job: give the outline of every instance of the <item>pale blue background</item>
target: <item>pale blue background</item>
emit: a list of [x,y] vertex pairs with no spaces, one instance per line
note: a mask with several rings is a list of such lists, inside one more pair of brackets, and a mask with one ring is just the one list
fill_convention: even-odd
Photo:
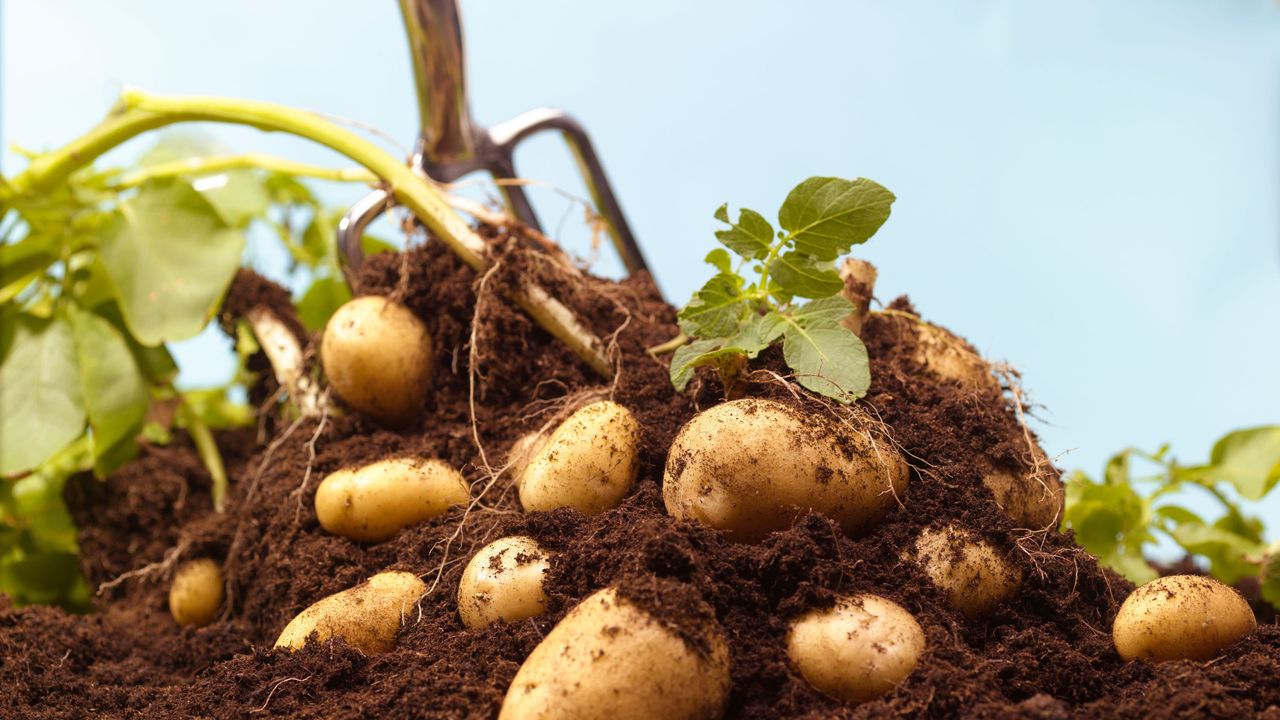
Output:
[[[1039,429],[1063,465],[1097,471],[1107,454],[1129,443],[1152,448],[1168,440],[1187,461],[1202,459],[1213,439],[1232,427],[1280,421],[1280,8],[1264,0],[700,2],[657,0],[631,3],[464,1],[474,111],[481,122],[495,122],[542,103],[567,107],[587,122],[659,278],[673,299],[683,300],[706,273],[698,259],[713,246],[711,211],[725,200],[771,213],[793,183],[812,174],[862,175],[881,181],[900,196],[890,222],[864,251],[881,268],[880,297],[908,292],[926,316],[957,329],[993,358],[1008,358],[1021,368],[1046,421]],[[96,122],[126,82],[155,92],[220,94],[266,99],[364,120],[409,143],[417,126],[406,52],[393,0],[309,1],[11,0],[3,5],[1,131],[4,139],[40,149],[64,142]],[[525,174],[577,189],[558,139],[544,139],[522,156]],[[332,164],[336,159],[313,147],[248,131],[216,131],[233,146]],[[187,346],[179,356],[190,383],[215,382],[228,372],[213,338]],[[544,191],[537,198],[553,228],[567,205]],[[259,246],[254,262],[278,273],[279,253]],[[565,224],[566,242],[586,252],[574,215]],[[334,186],[327,196],[346,204],[360,189]],[[1280,501],[1268,513],[1280,523]]]

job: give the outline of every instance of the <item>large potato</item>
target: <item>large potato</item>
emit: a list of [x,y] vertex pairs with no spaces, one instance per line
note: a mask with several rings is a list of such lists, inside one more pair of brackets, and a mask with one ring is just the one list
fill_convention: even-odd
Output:
[[962,340],[943,328],[917,319],[915,323],[916,343],[914,358],[917,363],[945,379],[955,380],[970,386],[993,392],[1000,392],[1000,386],[986,361],[966,345]]
[[366,654],[377,654],[391,649],[403,619],[416,613],[415,603],[426,592],[426,585],[416,575],[398,570],[375,574],[364,583],[321,599],[304,610],[285,627],[275,644],[275,648],[301,649],[312,636],[318,643],[340,636],[351,646]]
[[543,589],[545,575],[550,567],[549,555],[531,538],[524,536],[512,536],[497,540],[487,545],[475,554],[464,570],[459,585],[457,604],[461,619],[468,627],[479,628],[498,621],[514,622],[542,614],[546,609],[547,597]]
[[168,602],[170,613],[178,624],[199,627],[209,624],[215,617],[224,597],[224,583],[220,566],[213,560],[205,558],[190,561],[183,564],[176,571],[170,587]]
[[527,511],[544,511],[562,507],[572,507],[588,515],[597,514],[618,505],[631,488],[638,472],[639,425],[628,408],[611,401],[600,401],[585,406],[577,410],[554,430],[546,441],[532,453],[517,482],[521,504]]
[[744,399],[724,403],[699,413],[680,430],[668,453],[662,493],[667,511],[676,518],[695,519],[720,530],[734,540],[750,542],[789,527],[797,517],[812,509],[835,519],[850,534],[861,533],[885,517],[908,484],[908,467],[898,451],[869,431],[855,432],[825,416],[808,414],[778,402],[756,399]]
[[729,685],[729,659],[727,646],[717,627],[707,627],[703,640],[704,649],[699,650],[609,588],[596,593],[581,602],[539,643],[518,671],[507,692],[498,720],[533,720],[605,718],[609,720],[702,720],[720,717]]
[[982,478],[982,482],[992,493],[997,504],[1018,526],[1030,529],[1054,528],[1060,523],[1064,502],[1064,489],[1057,472],[1038,447],[1039,468],[1013,471],[1003,468],[994,469]]
[[316,517],[327,532],[358,541],[379,542],[390,538],[403,528],[441,514],[450,507],[468,502],[470,497],[467,481],[454,469],[440,460],[432,459],[392,458],[356,468],[346,468],[330,474],[320,483],[315,496]]
[[1256,629],[1256,619],[1248,603],[1233,589],[1215,580],[1200,576],[1176,575],[1159,578],[1137,588],[1123,603],[1113,623],[1113,641],[1118,654],[1125,660],[1143,659],[1157,661],[1182,659],[1207,660]]
[[1021,573],[1015,566],[986,541],[957,526],[950,525],[939,529],[931,528],[923,530],[911,549],[905,555],[920,566],[932,583],[943,591],[951,608],[970,617],[979,617],[1011,596],[1021,584]]
[[328,321],[321,342],[320,353],[324,371],[330,386],[344,402],[381,423],[396,426],[408,423],[420,414],[430,387],[434,360],[432,339],[426,327],[419,318],[402,305],[383,297],[366,296],[354,299],[341,306]]
[[841,599],[833,608],[810,612],[793,622],[788,638],[788,653],[793,663],[809,683],[822,692],[844,701],[858,703],[880,697],[898,685],[913,671],[926,644],[923,631],[912,615],[899,605],[877,595],[863,594]]

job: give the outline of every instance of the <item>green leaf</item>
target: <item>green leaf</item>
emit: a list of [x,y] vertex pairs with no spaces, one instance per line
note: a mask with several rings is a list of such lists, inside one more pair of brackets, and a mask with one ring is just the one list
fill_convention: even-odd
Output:
[[[254,219],[265,213],[272,199],[273,190],[269,188],[258,172],[246,169],[240,169],[211,174],[192,174],[183,179],[203,196],[230,227],[244,228]],[[226,147],[211,137],[192,132],[172,132],[167,134],[139,160],[139,167],[145,167],[192,158],[224,156],[228,153]]]
[[[224,430],[252,426],[255,421],[253,409],[245,404],[231,400],[225,387],[209,388],[183,391],[183,412],[179,414],[180,421],[185,421],[194,418],[213,430]],[[184,422],[179,422],[180,426],[187,427]]]
[[[1085,473],[1076,471],[1068,481],[1066,488],[1067,499],[1063,522],[1064,528],[1075,530],[1077,543],[1104,561],[1112,560],[1127,550],[1132,555],[1139,555],[1142,544],[1152,537],[1147,529],[1149,509],[1146,502],[1129,484],[1110,484],[1094,483]],[[1113,563],[1108,562],[1114,569],[1125,572]]]
[[726,346],[731,346],[739,348],[750,358],[755,358],[759,352],[766,348],[781,337],[786,325],[786,319],[778,312],[772,310],[764,314],[753,314],[743,321],[737,334],[726,342]]
[[380,253],[389,252],[398,252],[398,248],[390,242],[367,233],[361,235],[361,244],[364,255],[369,256]]
[[122,204],[102,239],[101,258],[108,271],[128,327],[141,344],[151,346],[166,340],[184,339],[197,335],[215,312],[221,298],[237,270],[245,245],[244,235],[227,224],[204,197],[179,180],[162,180],[143,184],[139,196]]
[[1256,572],[1257,566],[1247,560],[1248,556],[1261,554],[1264,548],[1262,544],[1218,526],[1207,526],[1203,524],[1190,522],[1178,525],[1171,533],[1173,539],[1189,553],[1203,556],[1210,561],[1210,574],[1225,583],[1231,584]]
[[139,432],[147,410],[150,396],[146,378],[127,342],[115,326],[99,315],[74,307],[69,312],[75,339],[85,406],[92,430],[95,460],[104,456],[121,441],[131,438]]
[[699,367],[698,360],[706,354],[719,348],[720,340],[703,339],[705,340],[695,340],[676,349],[673,354],[669,371],[669,375],[673,385],[677,391],[683,391],[694,376],[696,368]]
[[332,264],[336,262],[336,223],[332,222],[327,213],[319,212],[305,228],[302,235],[302,256],[298,258],[300,262],[314,268]]
[[797,381],[805,388],[844,403],[849,403],[864,396],[870,385],[870,371],[866,348],[858,337],[842,326],[821,324],[803,325],[791,319],[784,330],[783,352],[785,361],[795,374]]
[[779,221],[798,251],[822,260],[830,261],[849,251],[852,245],[863,243],[873,235],[889,217],[891,205],[895,199],[894,195],[878,183],[862,178],[851,180],[829,177],[813,177],[804,181],[790,192],[779,212]]
[[768,220],[755,211],[744,208],[740,210],[738,223],[732,223],[728,217],[727,203],[716,210],[715,219],[731,225],[730,229],[716,231],[715,235],[719,241],[740,256],[747,259],[763,258],[769,254],[774,238],[774,231]]
[[0,244],[0,304],[6,303],[15,297],[33,281],[42,275],[49,266],[58,260],[57,249],[53,238],[45,235],[35,235],[11,244]]
[[83,433],[86,418],[73,331],[68,321],[61,316],[43,320],[24,313],[0,313],[0,461],[0,475],[31,469]]
[[678,314],[679,323],[682,330],[692,336],[703,338],[727,337],[735,332],[748,307],[748,303],[741,293],[742,279],[736,276],[721,273],[714,276],[701,288]]
[[1280,481],[1280,426],[1264,426],[1231,432],[1219,440],[1212,449],[1210,466],[1204,470],[1211,478],[1232,484],[1242,496],[1251,500],[1260,500]]
[[854,311],[854,305],[847,299],[839,294],[814,300],[798,308],[792,313],[792,317],[803,326],[816,323],[829,324],[838,324]]
[[704,261],[713,266],[722,274],[732,274],[732,259],[728,251],[722,248],[715,248],[705,256]]
[[838,273],[829,261],[822,261],[796,251],[789,251],[776,259],[771,265],[772,278],[782,290],[793,296],[807,298],[824,298],[840,292],[844,284]]
[[1260,588],[1262,597],[1274,608],[1280,609],[1280,542],[1272,544],[1263,560],[1259,573]]
[[320,277],[315,280],[305,294],[296,304],[300,320],[308,331],[314,332],[323,329],[328,320],[340,306],[351,299],[352,295],[345,281],[337,277]]

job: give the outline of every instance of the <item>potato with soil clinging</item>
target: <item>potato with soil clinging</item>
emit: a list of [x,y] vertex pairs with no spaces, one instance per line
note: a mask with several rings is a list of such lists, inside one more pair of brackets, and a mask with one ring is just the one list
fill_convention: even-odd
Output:
[[999,467],[983,476],[982,482],[992,493],[998,506],[1019,526],[1030,529],[1056,528],[1061,519],[1064,501],[1064,487],[1052,465],[1037,447],[1039,461],[1038,468],[1014,471]]
[[970,617],[981,616],[1012,595],[1020,585],[1021,575],[1019,570],[990,544],[969,531],[953,525],[940,528],[928,528],[922,531],[911,549],[904,553],[905,558],[920,565],[931,582],[943,592],[951,608]]
[[800,516],[812,509],[836,520],[848,534],[859,534],[881,520],[895,505],[908,483],[908,466],[896,449],[869,430],[857,432],[823,415],[806,413],[773,400],[744,399],[723,403],[698,414],[680,430],[669,451],[663,485],[664,502],[668,513],[677,518],[697,520],[720,530],[733,540],[751,542],[788,527]]
[[914,355],[916,362],[945,379],[950,379],[996,392],[1000,390],[999,384],[994,376],[988,363],[962,340],[942,327],[922,321],[916,321],[916,347]]
[[178,567],[171,584],[168,601],[170,613],[178,624],[199,627],[207,625],[213,621],[224,598],[224,583],[221,569],[216,561],[205,558],[186,562]]
[[545,574],[550,567],[550,557],[533,539],[525,536],[512,536],[497,540],[485,546],[473,556],[464,570],[459,585],[457,601],[459,614],[464,624],[472,628],[479,628],[497,621],[514,622],[542,614],[546,609],[547,597],[543,589]]
[[364,583],[321,599],[301,612],[282,631],[274,647],[298,650],[314,635],[316,642],[324,642],[335,637],[342,637],[347,644],[369,655],[381,653],[391,649],[404,618],[414,615],[416,601],[426,592],[426,585],[414,574],[398,571],[389,571],[374,575]]
[[925,636],[912,614],[897,604],[876,595],[862,594],[841,599],[833,608],[811,612],[794,621],[788,636],[788,655],[805,679],[818,690],[846,702],[861,703],[884,695],[902,682],[914,669],[925,646]]
[[393,458],[354,468],[345,468],[330,474],[320,484],[315,495],[315,507],[317,518],[326,531],[355,541],[377,542],[389,539],[404,528],[442,514],[451,506],[468,503],[470,496],[466,480],[454,469],[442,461],[434,459]]
[[403,305],[380,296],[367,296],[354,299],[341,306],[328,321],[321,342],[320,353],[323,367],[330,386],[344,402],[381,423],[394,426],[405,425],[420,413],[430,387],[434,361],[432,338],[423,322]]
[[544,511],[562,507],[572,507],[587,515],[593,515],[617,506],[631,488],[638,472],[639,425],[628,408],[611,401],[599,401],[578,409],[554,430],[542,445],[530,453],[529,460],[516,480],[521,504],[528,511]]
[[1156,579],[1137,588],[1123,603],[1113,623],[1112,635],[1117,652],[1124,660],[1144,659],[1158,662],[1178,659],[1209,660],[1224,649],[1254,631],[1256,624],[1254,613],[1242,596],[1231,587],[1207,577],[1186,575],[1175,575]]
[[567,614],[536,647],[518,671],[507,692],[498,720],[549,720],[553,718],[608,718],[612,720],[702,720],[720,717],[730,683],[728,648],[717,626],[707,627],[697,648],[610,588],[592,594]]

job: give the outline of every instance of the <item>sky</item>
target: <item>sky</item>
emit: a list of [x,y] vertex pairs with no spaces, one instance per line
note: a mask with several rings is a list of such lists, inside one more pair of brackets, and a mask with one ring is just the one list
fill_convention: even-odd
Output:
[[[700,258],[715,245],[713,211],[724,201],[772,215],[790,188],[809,175],[866,176],[898,195],[890,221],[858,254],[880,267],[879,297],[909,294],[923,315],[964,335],[988,357],[1018,366],[1043,421],[1035,427],[1061,466],[1098,472],[1109,454],[1129,444],[1152,449],[1167,441],[1187,463],[1204,460],[1214,439],[1233,428],[1280,422],[1280,7],[1269,0],[932,0],[878,0],[590,3],[462,0],[472,109],[479,123],[493,124],[536,106],[558,106],[577,114],[591,132],[628,217],[668,298],[680,304],[707,276]],[[398,11],[393,0],[176,3],[159,0],[5,0],[0,7],[0,139],[35,149],[54,148],[94,125],[126,85],[161,93],[229,95],[269,100],[363,121],[410,146],[418,130],[410,67]],[[541,136],[516,157],[523,175],[583,194],[561,141]],[[265,151],[313,163],[342,164],[331,152],[298,141],[244,129],[215,128],[216,137],[238,151]],[[207,334],[178,348],[185,379],[193,384],[218,382],[230,372],[217,337]],[[533,194],[546,224],[574,251],[588,253],[587,236],[572,205],[548,189]],[[251,263],[273,275],[283,266],[279,250],[261,242],[253,245]],[[323,192],[337,206],[357,199],[360,188],[333,186]],[[1280,523],[1279,497],[1266,506],[1273,525]],[[18,155],[4,154],[5,173],[22,166]],[[600,271],[619,272],[606,249]]]

